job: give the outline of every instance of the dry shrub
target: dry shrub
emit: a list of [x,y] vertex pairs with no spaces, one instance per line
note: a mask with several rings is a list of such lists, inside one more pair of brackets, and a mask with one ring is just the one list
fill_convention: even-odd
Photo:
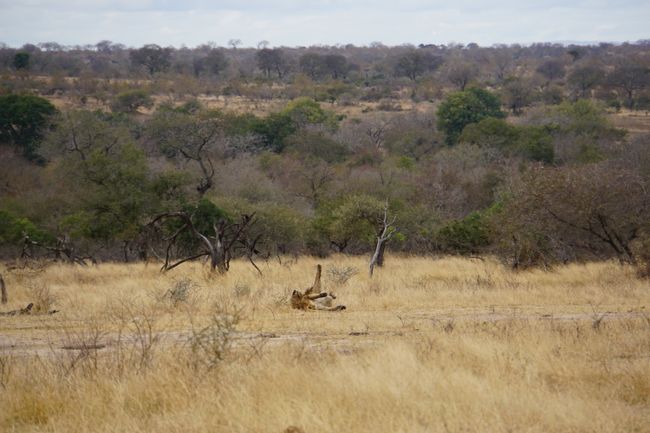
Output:
[[197,286],[191,279],[187,278],[181,278],[181,279],[174,281],[171,287],[163,294],[162,299],[169,301],[174,307],[178,306],[178,305],[187,303],[191,298],[193,296],[193,292],[196,290]]
[[31,301],[34,305],[32,309],[32,314],[46,314],[52,310],[54,305],[57,301],[57,297],[52,293],[48,286],[41,284],[31,286],[29,292]]
[[230,349],[232,342],[233,334],[242,317],[241,309],[232,306],[216,304],[209,318],[208,324],[199,328],[192,322],[191,334],[188,342],[190,350],[190,363],[195,369],[200,370],[200,369],[211,370],[224,360]]
[[351,266],[339,267],[335,266],[327,267],[326,273],[329,279],[337,285],[344,285],[345,283],[359,272],[357,268]]

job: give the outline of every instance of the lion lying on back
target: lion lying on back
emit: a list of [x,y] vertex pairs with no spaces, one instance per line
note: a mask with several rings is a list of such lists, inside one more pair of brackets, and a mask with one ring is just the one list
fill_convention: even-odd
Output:
[[291,296],[291,305],[293,309],[308,310],[341,311],[347,308],[343,305],[339,305],[333,306],[333,300],[337,298],[333,293],[321,292],[321,266],[320,263],[317,267],[316,277],[313,285],[303,293],[297,290],[294,290]]

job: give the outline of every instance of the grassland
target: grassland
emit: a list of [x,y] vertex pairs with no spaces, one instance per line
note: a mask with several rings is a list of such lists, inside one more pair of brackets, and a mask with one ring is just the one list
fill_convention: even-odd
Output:
[[61,265],[4,272],[11,298],[6,311],[35,301],[35,311],[60,310],[57,314],[0,317],[0,431],[47,432],[319,432],[650,432],[650,285],[636,277],[633,269],[612,262],[565,266],[552,270],[512,271],[491,260],[404,258],[389,257],[386,266],[369,279],[364,258],[339,256],[323,260],[325,290],[333,290],[349,309],[341,313],[291,311],[287,301],[291,290],[310,286],[317,259],[263,263],[261,276],[245,262],[235,262],[227,275],[212,275],[195,263],[162,275],[155,264],[106,264],[89,268]]

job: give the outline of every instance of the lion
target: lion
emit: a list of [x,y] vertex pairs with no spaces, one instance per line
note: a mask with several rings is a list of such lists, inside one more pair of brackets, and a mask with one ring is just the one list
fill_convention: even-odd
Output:
[[321,292],[321,273],[322,269],[320,263],[317,267],[317,270],[314,284],[303,293],[297,290],[293,290],[290,301],[292,308],[302,310],[342,311],[347,308],[343,305],[338,305],[334,306],[333,301],[337,298],[333,293]]

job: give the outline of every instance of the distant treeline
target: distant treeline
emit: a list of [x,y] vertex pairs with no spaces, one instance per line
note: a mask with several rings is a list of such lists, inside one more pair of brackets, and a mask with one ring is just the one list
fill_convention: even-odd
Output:
[[[495,46],[351,46],[259,49],[207,46],[177,49],[148,45],[134,50],[106,41],[93,46],[68,48],[52,43],[0,49],[0,247],[3,257],[49,257],[80,262],[91,259],[138,260],[154,257],[173,260],[200,256],[206,249],[229,246],[225,258],[243,256],[255,260],[293,254],[368,253],[373,249],[387,211],[398,230],[388,243],[388,250],[417,254],[496,254],[514,266],[549,266],[557,262],[610,258],[643,266],[650,262],[650,117],[643,127],[643,111],[650,106],[650,43],[569,47],[550,44]],[[261,114],[213,109],[205,103],[206,95],[275,102],[275,108]],[[609,119],[625,107],[637,111],[642,127],[629,132],[613,125]]]

